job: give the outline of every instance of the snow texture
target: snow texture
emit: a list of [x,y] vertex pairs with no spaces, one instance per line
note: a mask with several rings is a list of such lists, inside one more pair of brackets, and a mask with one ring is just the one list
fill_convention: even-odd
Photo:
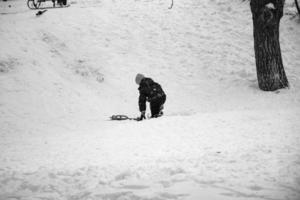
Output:
[[[198,0],[174,1],[173,9],[168,9],[172,1],[160,0],[70,0],[68,8],[50,9],[40,16],[36,16],[37,10],[28,9],[25,1],[7,0],[0,3],[0,200],[208,200],[300,200],[300,23],[292,0],[286,1],[285,14],[281,20],[280,39],[284,66],[290,83],[290,88],[273,92],[264,92],[258,89],[254,57],[252,19],[248,1],[232,0]],[[167,94],[164,117],[140,122],[130,121],[109,121],[109,115],[124,114],[134,117],[139,115],[137,103],[138,91],[134,80],[136,73],[142,73],[160,83]],[[46,1],[41,5],[52,6],[51,2]]]

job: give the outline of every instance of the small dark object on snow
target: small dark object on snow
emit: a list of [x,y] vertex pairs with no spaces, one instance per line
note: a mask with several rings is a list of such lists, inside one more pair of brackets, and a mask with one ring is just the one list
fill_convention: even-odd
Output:
[[172,9],[173,5],[174,5],[174,1],[172,0],[171,3],[170,7],[167,9]]
[[36,16],[42,15],[43,13],[47,11],[48,10],[44,10],[42,11],[38,11],[36,14]]

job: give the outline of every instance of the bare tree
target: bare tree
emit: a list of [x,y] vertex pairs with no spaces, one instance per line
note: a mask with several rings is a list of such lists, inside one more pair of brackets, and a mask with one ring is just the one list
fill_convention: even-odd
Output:
[[298,0],[295,0],[295,5],[300,16],[300,9],[299,5]]
[[288,82],[283,65],[280,46],[279,39],[279,30],[280,20],[283,15],[283,9],[285,0],[251,0],[250,3],[253,20],[254,34],[254,45],[256,64],[257,75],[259,88],[265,91],[274,91],[278,89],[284,88],[289,86]]

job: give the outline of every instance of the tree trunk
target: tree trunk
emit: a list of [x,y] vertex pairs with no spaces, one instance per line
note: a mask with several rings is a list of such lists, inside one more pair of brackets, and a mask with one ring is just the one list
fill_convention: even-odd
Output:
[[251,0],[250,4],[252,13],[254,30],[254,45],[256,64],[257,75],[259,88],[265,91],[272,91],[283,88],[288,87],[288,81],[283,66],[280,46],[279,39],[279,28],[280,20],[283,15],[284,0]]
[[295,5],[297,9],[299,16],[300,14],[300,8],[298,2],[298,0],[295,0]]

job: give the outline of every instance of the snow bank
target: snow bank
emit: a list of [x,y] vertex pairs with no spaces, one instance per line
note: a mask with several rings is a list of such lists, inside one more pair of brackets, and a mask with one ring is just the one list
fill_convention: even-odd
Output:
[[[129,1],[93,0],[79,1],[71,0],[70,7],[63,9],[50,9],[40,17],[35,16],[36,11],[28,9],[23,1],[0,2],[0,199],[119,199],[264,199],[289,199],[298,200],[300,196],[300,153],[299,122],[300,110],[300,69],[300,29],[298,20],[293,16],[292,1],[287,1],[286,13],[281,22],[280,38],[284,65],[291,87],[277,92],[262,92],[257,87],[253,43],[251,15],[248,2],[221,0],[207,1],[175,1],[173,9],[168,9],[170,2],[159,0],[148,1],[144,0]],[[165,117],[141,122],[126,121],[120,122],[107,121],[110,115],[119,114],[137,115],[137,87],[134,82],[134,77],[139,71],[161,83],[167,94]]]

